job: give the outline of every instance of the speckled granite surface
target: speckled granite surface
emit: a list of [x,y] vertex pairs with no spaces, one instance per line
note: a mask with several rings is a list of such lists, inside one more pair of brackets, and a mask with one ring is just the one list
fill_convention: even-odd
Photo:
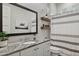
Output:
[[42,42],[37,42],[30,44],[22,44],[21,42],[13,43],[12,43],[7,46],[3,48],[0,48],[0,56],[4,56],[9,55],[16,52],[23,51],[21,50],[26,49],[40,44],[50,41],[51,40],[47,40]]

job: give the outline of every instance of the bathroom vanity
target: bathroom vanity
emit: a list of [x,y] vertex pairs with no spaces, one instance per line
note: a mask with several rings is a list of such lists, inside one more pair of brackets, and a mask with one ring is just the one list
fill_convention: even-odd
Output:
[[[24,44],[20,44],[15,48],[11,46],[11,48],[10,47],[4,48],[1,50],[0,51],[0,55],[5,56],[50,56],[50,49],[49,51],[50,40],[45,41],[40,43],[38,43],[34,42],[36,43]],[[12,47],[14,49],[11,49]],[[3,51],[3,52],[2,53],[2,51]]]

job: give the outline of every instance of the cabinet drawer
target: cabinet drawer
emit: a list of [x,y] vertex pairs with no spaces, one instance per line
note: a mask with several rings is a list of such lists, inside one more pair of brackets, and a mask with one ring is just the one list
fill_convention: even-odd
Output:
[[44,56],[49,56],[50,54],[50,49],[49,48],[50,44],[49,43],[51,42],[48,42],[38,45],[39,49],[38,52],[39,54],[37,55],[41,56],[39,55]]
[[46,42],[45,44],[44,42],[44,51],[43,49],[44,56],[50,56],[50,42]]

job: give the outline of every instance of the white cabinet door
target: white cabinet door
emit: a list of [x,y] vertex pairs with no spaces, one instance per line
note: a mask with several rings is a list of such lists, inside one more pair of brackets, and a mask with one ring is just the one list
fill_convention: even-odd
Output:
[[47,42],[43,44],[43,55],[46,56],[50,56],[50,42]]
[[35,52],[37,52],[37,56],[50,56],[49,43],[51,42],[47,42],[39,45],[38,46],[39,49]]
[[33,47],[26,49],[22,51],[21,52],[21,56],[50,56],[49,45],[50,42],[45,42],[47,43],[43,43]]
[[28,49],[21,51],[21,56],[30,56],[34,53],[32,53],[32,49],[28,48],[30,49]]
[[38,48],[36,52],[37,54],[37,56],[43,56],[43,46],[44,48],[43,44],[39,44],[41,45],[38,45]]
[[19,52],[15,53],[12,54],[7,56],[19,56]]

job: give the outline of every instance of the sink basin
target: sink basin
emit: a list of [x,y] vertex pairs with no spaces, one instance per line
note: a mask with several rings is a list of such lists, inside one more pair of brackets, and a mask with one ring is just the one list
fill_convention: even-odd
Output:
[[27,42],[22,43],[24,44],[35,44],[37,42],[31,41],[27,41]]

